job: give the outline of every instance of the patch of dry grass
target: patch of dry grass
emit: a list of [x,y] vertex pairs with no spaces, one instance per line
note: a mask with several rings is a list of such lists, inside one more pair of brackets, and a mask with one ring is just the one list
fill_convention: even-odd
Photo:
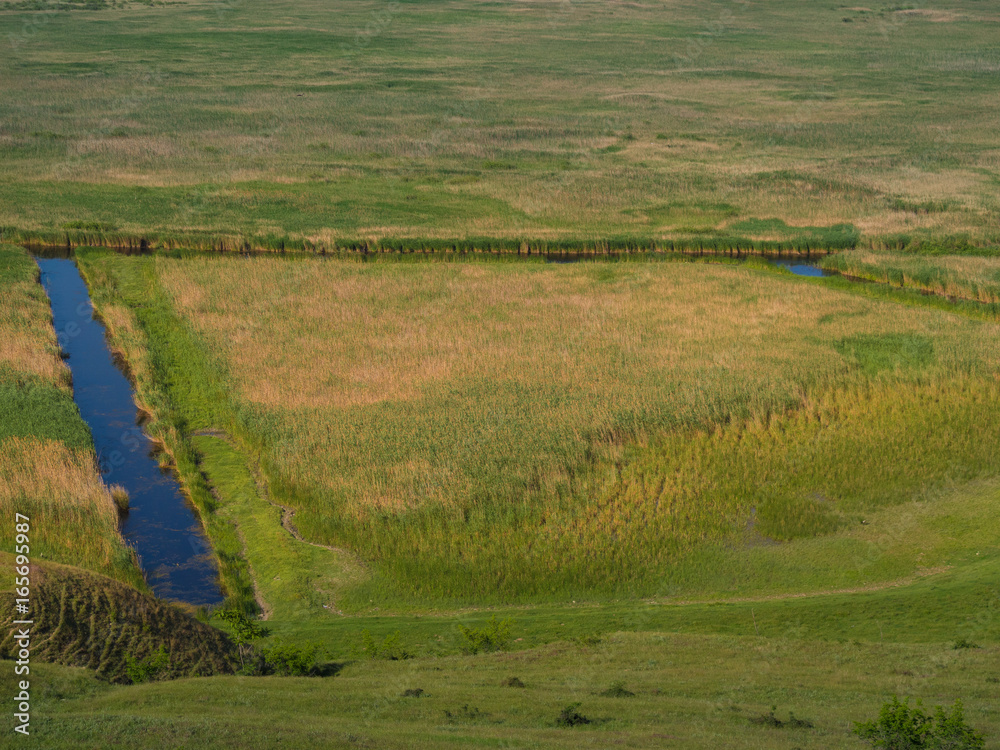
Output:
[[[707,541],[735,538],[751,521],[766,538],[787,540],[829,534],[856,522],[855,513],[910,498],[913,491],[957,477],[977,478],[995,472],[993,443],[968,438],[993,429],[975,415],[992,414],[998,396],[993,378],[1000,369],[1000,329],[943,313],[879,302],[747,268],[689,263],[655,264],[366,263],[315,260],[202,258],[149,260],[170,302],[204,342],[204,355],[217,365],[230,401],[226,427],[260,452],[277,494],[297,509],[296,525],[318,542],[349,547],[423,594],[449,596],[546,591],[636,584],[653,571],[666,571]],[[811,499],[815,493],[839,498],[830,506]],[[872,459],[859,483],[850,471]],[[899,575],[894,563],[885,563],[877,575]],[[787,580],[810,581],[801,568]]]
[[[3,301],[0,305],[0,370],[5,368],[23,375],[34,376],[65,389],[69,388],[70,380],[69,370],[61,360],[55,333],[52,326],[48,300],[37,280],[37,267],[27,259],[23,251],[0,248],[0,285],[2,285]],[[34,268],[33,274],[26,264]]]
[[98,474],[92,451],[72,450],[59,442],[31,439],[9,438],[0,443],[0,512],[12,519],[16,512],[32,517],[31,548],[45,557],[112,575],[117,567],[131,563],[131,557],[120,536],[118,511],[111,493]]

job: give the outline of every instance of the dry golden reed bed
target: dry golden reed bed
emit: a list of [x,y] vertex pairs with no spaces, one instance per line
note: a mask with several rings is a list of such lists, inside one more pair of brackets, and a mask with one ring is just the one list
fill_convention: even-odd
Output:
[[991,431],[1000,369],[1000,328],[936,311],[879,302],[753,269],[705,264],[437,264],[197,257],[148,261],[177,312],[205,343],[199,355],[219,367],[233,429],[260,454],[276,492],[297,508],[296,523],[304,534],[319,542],[348,546],[383,566],[407,590],[436,595],[547,593],[570,586],[627,587],[714,540],[799,539],[851,528],[869,511],[911,501],[924,489],[996,472],[994,440],[971,438]]
[[34,518],[32,540],[36,547],[50,551],[48,556],[100,571],[111,571],[122,562],[123,542],[118,531],[118,514],[110,491],[98,475],[92,451],[70,449],[58,441],[16,438],[9,438],[0,443],[0,511],[12,518],[16,511]]
[[2,287],[0,298],[0,368],[38,377],[60,387],[69,388],[69,370],[61,360],[54,330],[52,326],[48,300],[37,280],[37,269],[24,251],[0,245],[0,280]]
[[12,520],[0,530],[0,546],[12,550],[15,512],[31,517],[31,549],[35,556],[81,566],[142,585],[133,556],[120,535],[118,514],[111,492],[100,477],[89,434],[72,400],[69,370],[61,360],[47,299],[37,280],[38,268],[23,249],[0,245],[0,409],[4,417],[0,426],[0,515]]

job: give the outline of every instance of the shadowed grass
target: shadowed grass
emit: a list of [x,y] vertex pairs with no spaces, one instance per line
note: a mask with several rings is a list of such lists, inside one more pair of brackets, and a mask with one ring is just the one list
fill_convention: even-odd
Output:
[[[176,605],[158,600],[123,583],[73,567],[45,563],[32,565],[31,614],[31,656],[34,661],[88,667],[107,680],[127,684],[126,657],[142,658],[154,652],[161,644],[168,649],[169,667],[164,676],[174,677],[231,673],[235,656],[228,640],[222,633],[199,621]],[[0,654],[7,659],[16,658],[18,646],[15,640],[14,592],[11,585],[0,597],[5,607],[1,619],[6,634],[0,642]],[[13,568],[13,555],[2,554],[0,560],[9,569]]]

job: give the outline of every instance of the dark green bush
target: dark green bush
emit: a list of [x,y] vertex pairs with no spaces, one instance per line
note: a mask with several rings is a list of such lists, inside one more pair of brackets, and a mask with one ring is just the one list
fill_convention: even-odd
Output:
[[563,708],[556,720],[556,725],[562,727],[570,727],[588,724],[592,723],[592,720],[581,714],[578,710],[580,703],[573,703]]
[[617,681],[612,683],[610,687],[600,693],[601,696],[608,697],[634,697],[635,693],[627,689],[623,681]]
[[870,743],[871,747],[892,750],[926,749],[931,750],[977,750],[984,747],[984,737],[965,723],[961,700],[956,700],[949,714],[939,705],[932,715],[924,712],[920,700],[911,708],[908,699],[902,703],[895,695],[892,700],[883,704],[877,719],[855,724],[854,733]]
[[264,673],[285,676],[308,676],[317,674],[319,656],[323,651],[320,645],[312,642],[298,644],[280,640],[259,648],[264,664]]
[[126,673],[132,683],[137,684],[154,681],[162,677],[170,670],[170,660],[165,647],[161,645],[157,651],[141,659],[137,659],[131,656],[126,656]]

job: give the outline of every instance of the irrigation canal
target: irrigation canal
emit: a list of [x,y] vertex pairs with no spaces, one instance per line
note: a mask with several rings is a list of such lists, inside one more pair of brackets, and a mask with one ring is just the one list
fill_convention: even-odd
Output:
[[123,485],[130,495],[130,508],[121,530],[127,542],[135,548],[150,586],[159,597],[200,605],[213,605],[223,601],[215,560],[196,513],[185,498],[174,475],[160,468],[154,445],[137,423],[137,410],[131,385],[115,362],[107,344],[104,326],[94,316],[87,288],[72,258],[35,258],[41,270],[41,282],[49,298],[59,345],[72,373],[74,399],[93,436],[102,476],[107,484]]

